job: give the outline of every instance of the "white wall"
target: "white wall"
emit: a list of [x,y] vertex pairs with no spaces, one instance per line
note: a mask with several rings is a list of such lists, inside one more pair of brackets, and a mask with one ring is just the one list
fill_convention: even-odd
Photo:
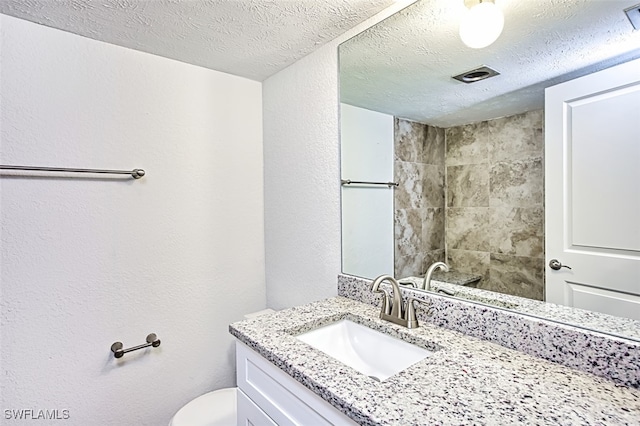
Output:
[[[349,274],[364,277],[373,277],[384,274],[394,275],[394,189],[383,185],[342,185],[341,193],[342,209],[342,271]],[[341,154],[341,178],[357,181],[380,182],[392,182],[394,177],[394,119],[392,115],[377,112],[341,103],[340,108]]]
[[265,233],[267,304],[274,308],[282,308],[334,296],[337,292],[336,277],[341,270],[340,233],[340,180],[339,135],[338,45],[342,42],[410,4],[414,0],[403,0],[398,2],[302,59],[267,79],[263,83],[264,145],[265,212]]
[[[179,407],[198,394],[234,383],[232,339],[227,330],[229,323],[241,319],[244,313],[265,308],[261,83],[130,50],[1,15],[1,164],[99,168],[144,168],[148,175],[139,181],[116,179],[6,177],[0,178],[2,235],[1,307],[1,424],[13,424],[5,417],[5,409],[67,409],[71,418],[64,425],[164,425]],[[126,347],[141,344],[148,333],[155,332],[163,342],[159,348],[131,353],[116,362],[109,349],[113,341],[122,341]]]

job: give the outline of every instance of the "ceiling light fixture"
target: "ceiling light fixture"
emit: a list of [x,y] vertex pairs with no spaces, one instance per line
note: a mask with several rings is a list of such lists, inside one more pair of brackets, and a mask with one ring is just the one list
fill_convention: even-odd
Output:
[[462,18],[459,31],[462,41],[469,47],[478,49],[486,47],[493,43],[500,35],[503,29],[504,23],[504,17],[501,10],[496,5],[494,0],[463,0],[466,7],[468,8]]

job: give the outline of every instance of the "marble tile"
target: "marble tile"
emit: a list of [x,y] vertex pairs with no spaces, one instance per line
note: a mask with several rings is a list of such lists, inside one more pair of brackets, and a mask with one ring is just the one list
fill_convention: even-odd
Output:
[[432,126],[426,126],[426,136],[423,151],[423,163],[434,165],[445,165],[445,129]]
[[524,207],[542,206],[544,201],[543,187],[544,171],[542,158],[536,158],[534,159],[513,161],[511,162],[500,162],[493,165],[490,172],[490,206],[495,207],[501,206]]
[[531,257],[544,258],[544,209],[542,206],[536,207],[508,207],[502,207],[490,208],[490,234],[491,252],[495,253]]
[[422,214],[422,251],[430,251],[444,249],[445,247],[445,243],[444,208],[426,208],[420,210]]
[[490,284],[481,288],[502,293],[538,300],[544,300],[544,258],[535,258],[515,256],[492,253],[490,260]]
[[394,118],[394,123],[395,161],[422,162],[423,158],[423,147],[425,142],[427,125],[398,118]]
[[423,165],[419,168],[422,173],[423,182],[422,191],[423,189],[422,199],[424,203],[422,207],[444,207],[445,198],[444,185],[444,166]]
[[447,176],[447,205],[450,207],[489,207],[489,168],[486,164],[475,165],[448,166],[446,170]]
[[523,160],[526,159],[539,158],[543,155],[544,147],[543,122],[543,110],[536,110],[508,117],[488,121],[489,149],[490,158],[492,163],[503,161]]
[[452,270],[473,274],[481,275],[483,277],[478,287],[481,287],[484,283],[489,281],[490,277],[490,252],[484,252],[463,250],[449,249],[447,251],[447,262]]
[[488,126],[486,121],[467,125],[448,128],[445,130],[446,144],[446,152],[445,165],[454,165],[475,164],[488,163],[489,158],[488,153]]
[[394,264],[395,268],[394,275],[396,277],[400,277],[419,276],[423,274],[422,270],[424,262],[424,253],[418,253],[418,254],[396,257]]
[[423,165],[415,163],[400,161],[395,161],[395,180],[400,184],[394,191],[394,200],[396,209],[422,208],[423,204],[424,180]]
[[395,256],[399,257],[416,254],[423,251],[422,234],[422,220],[423,214],[421,210],[417,209],[402,209],[395,210],[394,223]]
[[424,256],[424,262],[422,268],[422,273],[418,276],[423,277],[427,270],[433,263],[438,262],[445,262],[446,260],[445,252],[444,247],[443,249],[437,250],[427,251]]
[[462,207],[460,208],[448,208],[446,212],[446,240],[448,249],[458,249],[478,251],[490,251],[489,234],[489,208],[477,207]]

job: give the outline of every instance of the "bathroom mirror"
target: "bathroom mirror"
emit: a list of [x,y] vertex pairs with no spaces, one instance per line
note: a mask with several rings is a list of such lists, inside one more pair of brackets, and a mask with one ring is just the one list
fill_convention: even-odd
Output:
[[[466,48],[458,34],[459,19],[466,9],[463,0],[420,0],[342,44],[339,48],[341,110],[343,273],[370,278],[386,272],[399,278],[422,277],[431,263],[445,260],[459,275],[452,282],[480,277],[477,291],[470,287],[456,297],[516,309],[528,300],[544,300],[545,259],[544,192],[544,89],[640,57],[640,31],[635,31],[624,10],[634,5],[634,0],[529,1],[495,0],[505,15],[504,31],[495,43],[483,49]],[[539,303],[527,313],[572,323],[569,307],[555,313],[552,304]],[[451,78],[483,66],[490,67],[500,74],[469,84]],[[608,333],[637,338],[640,322],[621,320],[621,327]],[[576,325],[585,326],[585,315],[577,316]],[[446,273],[434,278],[446,282]],[[587,326],[598,329],[597,322]]]

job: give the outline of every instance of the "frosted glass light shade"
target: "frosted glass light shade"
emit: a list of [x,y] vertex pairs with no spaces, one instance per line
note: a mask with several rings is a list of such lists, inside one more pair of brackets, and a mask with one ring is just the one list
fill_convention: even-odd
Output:
[[501,10],[492,2],[485,1],[475,5],[466,11],[461,21],[459,31],[462,41],[468,46],[472,48],[483,48],[488,46],[494,42],[500,35],[504,26],[504,17]]

